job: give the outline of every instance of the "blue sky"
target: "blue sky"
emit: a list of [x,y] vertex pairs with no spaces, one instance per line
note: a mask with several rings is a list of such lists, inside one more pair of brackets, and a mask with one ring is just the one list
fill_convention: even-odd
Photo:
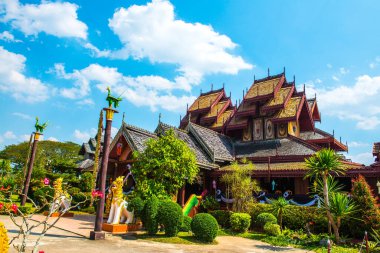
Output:
[[316,93],[322,115],[322,123],[316,126],[331,133],[334,128],[336,136],[348,142],[350,150],[347,156],[358,162],[369,163],[373,161],[371,153],[373,142],[380,140],[380,40],[378,15],[380,8],[379,1],[318,1],[250,1],[246,0],[214,1],[209,0],[175,1],[156,0],[152,1],[74,1],[32,1],[0,0],[0,117],[0,147],[22,141],[33,131],[34,117],[39,116],[42,121],[49,120],[49,126],[45,133],[45,139],[81,142],[94,135],[99,111],[105,104],[106,86],[111,86],[115,93],[122,94],[124,99],[119,109],[121,113],[115,117],[114,127],[120,127],[123,112],[128,123],[151,130],[155,129],[160,111],[164,122],[178,126],[180,116],[185,114],[186,103],[191,103],[201,90],[209,90],[211,82],[218,89],[224,82],[227,92],[232,92],[233,101],[242,97],[242,90],[250,86],[254,75],[258,78],[266,76],[268,66],[272,74],[282,72],[284,65],[289,79],[295,75],[299,87],[306,83],[306,90],[310,98]]

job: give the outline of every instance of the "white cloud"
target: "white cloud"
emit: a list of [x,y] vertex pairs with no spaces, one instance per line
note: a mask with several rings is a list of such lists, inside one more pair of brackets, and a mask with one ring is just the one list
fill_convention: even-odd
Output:
[[347,154],[346,156],[349,160],[350,159],[355,162],[365,164],[365,165],[369,165],[373,163],[374,162],[374,158],[372,153],[368,152],[364,152],[366,153],[361,153],[354,155]]
[[349,70],[343,67],[342,67],[338,70],[340,70],[340,74],[345,75],[349,73]]
[[16,139],[17,138],[15,134],[11,131],[6,131],[3,135],[4,139]]
[[28,77],[23,74],[25,67],[25,63],[26,59],[23,55],[14,53],[7,50],[0,46],[0,92],[6,93],[14,98],[19,101],[23,101],[29,103],[44,101],[48,99],[49,90],[46,84],[36,78]]
[[[81,131],[77,129],[75,129],[73,135],[75,139],[83,143],[84,142],[86,142],[92,137],[96,134],[96,129],[94,128],[88,131]],[[94,132],[95,129],[95,134]]]
[[4,32],[0,33],[0,40],[2,40],[8,42],[14,42],[18,43],[19,42],[23,42],[20,40],[15,39],[14,35],[7,31],[2,31]]
[[370,147],[370,144],[361,142],[359,141],[360,142],[354,141],[350,142],[349,141],[348,146],[349,148],[353,148],[364,147]]
[[74,37],[83,39],[87,39],[87,25],[78,19],[77,11],[79,7],[78,5],[67,2],[56,2],[42,1],[41,4],[23,4],[16,0],[1,0],[0,7],[1,21],[10,23],[14,29],[18,29],[26,35],[32,35],[36,36],[42,32],[59,37]]
[[58,139],[54,137],[49,137],[47,140],[55,142],[58,142]]
[[102,51],[91,44],[86,45],[87,48],[93,51],[94,55],[101,56],[107,56],[114,58],[127,59],[131,57],[137,60],[144,59],[148,59],[153,63],[167,63],[175,65],[179,74],[175,79],[175,85],[179,86],[183,89],[190,91],[192,85],[198,85],[202,80],[203,76],[210,74],[222,73],[227,74],[236,74],[241,70],[254,68],[253,66],[245,61],[241,56],[234,55],[230,51],[238,47],[228,36],[217,33],[212,26],[198,23],[189,23],[175,17],[174,11],[174,7],[169,1],[163,0],[153,0],[152,2],[142,6],[134,5],[127,9],[123,8],[117,9],[112,17],[109,21],[109,26],[112,30],[119,38],[123,45],[122,49],[115,51]]
[[337,76],[333,75],[332,78],[334,81],[339,81],[340,80]]
[[117,133],[119,129],[115,127],[111,127],[111,137],[114,138]]
[[380,56],[376,57],[374,61],[369,64],[369,67],[372,69],[376,68],[378,66],[380,62],[380,57],[378,57]]
[[84,99],[77,102],[78,105],[84,105],[91,106],[95,104],[95,102],[91,99],[87,99],[89,98],[85,99]]
[[328,64],[330,63],[326,64],[327,68],[331,69],[333,67],[332,64]]
[[[26,134],[21,135],[19,137],[19,141],[21,142],[25,142],[25,141],[29,142],[31,135],[29,134],[30,135]],[[41,137],[40,135],[40,140],[44,139],[43,138],[43,134]]]
[[96,87],[103,92],[106,92],[106,87],[110,86],[112,90],[113,94],[120,96],[137,106],[149,106],[153,112],[159,108],[159,107],[169,111],[183,111],[188,103],[190,103],[196,98],[191,95],[184,95],[176,96],[171,92],[175,90],[183,90],[184,88],[174,82],[159,76],[139,76],[135,77],[125,76],[115,68],[106,67],[96,64],[92,64],[81,70],[75,70],[71,73],[67,73],[62,64],[55,64],[55,68],[49,72],[54,72],[61,78],[74,81],[74,87],[61,89],[60,92],[62,96],[73,99],[82,99],[89,95],[91,90],[91,85]]
[[369,130],[373,130],[380,126],[380,107],[376,106],[379,102],[378,99],[380,96],[380,76],[376,76],[372,77],[367,75],[363,75],[358,77],[353,85],[340,85],[328,89],[324,88],[316,87],[313,82],[308,82],[306,86],[306,91],[309,96],[314,96],[315,92],[317,95],[318,103],[322,113],[335,116],[342,120],[348,120],[356,122],[356,126],[358,129]]
[[110,56],[111,52],[112,51],[106,50],[101,50],[97,48],[97,47],[92,44],[87,42],[87,43],[83,44],[84,48],[89,49],[93,56],[98,57],[106,57]]
[[33,120],[33,117],[29,115],[23,113],[15,112],[11,114],[14,116],[16,116],[21,118],[25,120]]

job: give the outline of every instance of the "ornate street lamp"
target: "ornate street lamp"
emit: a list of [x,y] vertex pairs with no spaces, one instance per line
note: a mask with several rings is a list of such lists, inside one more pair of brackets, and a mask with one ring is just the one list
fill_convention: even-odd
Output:
[[94,231],[90,231],[90,239],[95,240],[104,239],[106,234],[102,231],[103,217],[104,210],[105,204],[105,190],[107,171],[109,155],[109,149],[110,143],[112,122],[114,114],[119,112],[111,107],[117,108],[119,106],[119,102],[123,100],[119,97],[120,98],[112,97],[110,89],[108,86],[108,95],[105,101],[108,101],[109,107],[107,108],[103,108],[104,111],[106,111],[106,127],[104,137],[104,141],[102,161],[101,165],[99,189],[102,197],[99,199],[96,213],[96,217]]
[[28,194],[31,177],[32,174],[35,157],[36,152],[37,148],[37,144],[40,138],[43,134],[42,134],[44,130],[47,126],[47,122],[46,121],[43,125],[39,124],[39,120],[37,116],[35,126],[36,131],[33,133],[34,139],[32,147],[31,155],[30,155],[28,163],[28,167],[25,180],[24,182],[24,186],[22,194],[22,197],[20,205],[23,206],[25,205],[27,198],[27,194]]

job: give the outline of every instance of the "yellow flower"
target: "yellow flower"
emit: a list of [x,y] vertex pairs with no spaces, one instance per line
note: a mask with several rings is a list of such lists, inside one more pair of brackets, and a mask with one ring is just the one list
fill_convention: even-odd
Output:
[[7,233],[7,231],[4,226],[4,224],[0,222],[0,253],[8,253],[9,245],[8,246],[9,241]]

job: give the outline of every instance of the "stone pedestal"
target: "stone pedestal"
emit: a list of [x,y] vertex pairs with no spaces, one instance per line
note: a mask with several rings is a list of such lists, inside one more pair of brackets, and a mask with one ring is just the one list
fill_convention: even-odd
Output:
[[90,231],[90,239],[93,240],[104,240],[105,238],[105,233],[101,231],[100,232],[98,231]]
[[115,234],[126,233],[127,231],[127,224],[113,224],[103,223],[102,226],[102,230],[108,232],[112,232],[110,233]]
[[[64,214],[60,217],[73,217],[74,215],[74,213],[68,212]],[[61,214],[62,213],[56,212],[54,213],[52,213],[50,217],[59,217]],[[45,216],[47,216],[50,214],[48,213],[50,212],[47,211],[43,212],[44,217]]]

